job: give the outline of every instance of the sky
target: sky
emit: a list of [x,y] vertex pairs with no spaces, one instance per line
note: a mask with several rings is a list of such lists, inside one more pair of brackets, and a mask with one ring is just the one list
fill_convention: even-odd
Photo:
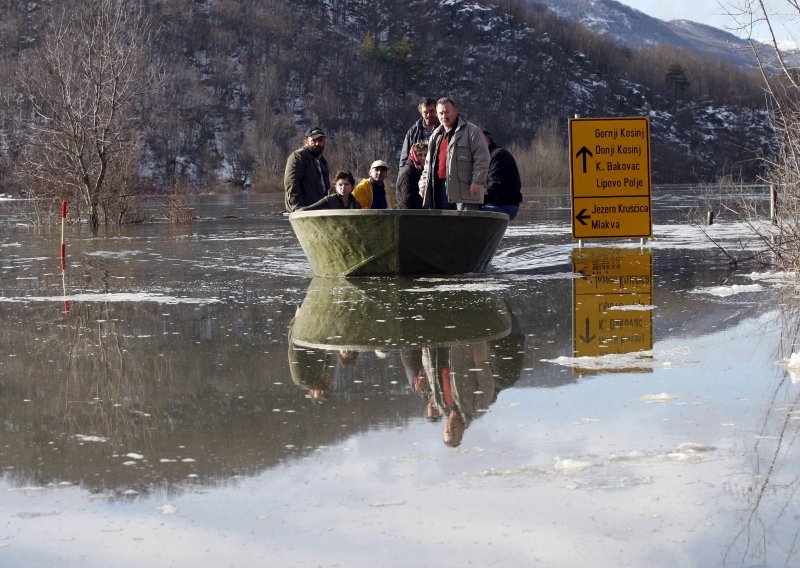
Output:
[[[727,13],[736,13],[736,7],[745,4],[746,0],[617,0],[621,3],[627,5],[653,17],[667,21],[675,19],[686,19],[709,25],[729,32],[741,37],[747,37],[742,31],[738,30],[736,20]],[[781,41],[800,41],[800,20],[795,9],[795,16],[794,20],[780,18],[780,8],[788,3],[784,0],[768,0],[767,4],[772,11],[772,15],[779,18],[775,32]],[[754,35],[756,39],[765,40],[768,36],[763,29],[756,28]]]

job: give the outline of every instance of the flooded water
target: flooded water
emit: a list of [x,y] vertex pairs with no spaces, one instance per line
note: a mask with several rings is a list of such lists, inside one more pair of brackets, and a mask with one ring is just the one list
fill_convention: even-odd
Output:
[[315,279],[278,203],[234,197],[198,200],[191,226],[143,225],[93,236],[68,228],[66,270],[60,270],[60,233],[41,234],[19,224],[6,206],[0,213],[0,416],[0,566],[367,566],[451,565],[556,566],[798,566],[800,385],[794,372],[796,288],[793,283],[756,266],[731,270],[717,243],[733,250],[748,246],[745,224],[722,216],[709,228],[692,223],[706,218],[690,191],[654,191],[654,239],[575,243],[571,237],[569,203],[564,195],[535,195],[507,231],[488,274],[443,278]]

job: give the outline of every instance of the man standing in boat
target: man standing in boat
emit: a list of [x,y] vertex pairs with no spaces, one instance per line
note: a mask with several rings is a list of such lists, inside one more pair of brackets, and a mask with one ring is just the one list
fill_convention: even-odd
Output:
[[322,155],[325,148],[326,136],[320,127],[314,127],[307,130],[304,137],[304,146],[291,153],[287,160],[284,179],[285,191],[285,202],[287,210],[291,212],[303,207],[314,204],[325,197],[330,187],[328,164]]
[[489,131],[483,130],[490,154],[490,163],[487,177],[485,203],[481,210],[499,212],[507,214],[510,219],[514,219],[518,212],[520,203],[522,202],[521,181],[517,164],[512,154],[507,150],[496,145]]
[[424,97],[419,100],[418,109],[421,116],[409,129],[404,138],[400,155],[399,166],[400,170],[409,159],[412,146],[418,142],[427,142],[434,129],[439,125],[436,110],[436,99]]
[[385,161],[377,160],[372,163],[369,173],[369,177],[361,181],[355,188],[352,195],[361,205],[362,209],[395,209],[397,208],[392,191],[385,182],[388,172],[388,165]]
[[468,122],[462,118],[455,103],[450,97],[443,97],[437,101],[437,113],[440,124],[433,132],[429,141],[428,151],[419,184],[420,194],[423,198],[423,208],[471,210],[479,210],[483,203],[485,183],[490,160],[490,155],[482,130],[477,126]]

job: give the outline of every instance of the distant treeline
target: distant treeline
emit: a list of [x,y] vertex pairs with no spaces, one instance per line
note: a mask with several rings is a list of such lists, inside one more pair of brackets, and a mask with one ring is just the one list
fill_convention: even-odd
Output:
[[[390,0],[213,0],[141,0],[128,4],[142,6],[155,25],[150,60],[164,78],[158,90],[137,102],[142,139],[124,178],[135,175],[139,182],[125,186],[164,192],[177,187],[203,191],[248,187],[255,191],[280,191],[286,155],[301,142],[301,132],[310,125],[321,125],[329,134],[328,157],[332,168],[350,169],[363,177],[371,160],[379,157],[395,165],[403,134],[417,117],[416,102],[420,96],[453,96],[468,119],[492,130],[499,143],[515,151],[527,187],[567,184],[566,119],[573,115],[627,115],[659,110],[674,113],[694,105],[763,108],[758,77],[747,71],[671,48],[628,49],[580,25],[562,20],[541,7],[514,0],[442,3],[428,0],[401,3]],[[0,10],[0,185],[13,187],[31,108],[20,95],[18,77],[36,71],[35,53],[59,16],[81,2],[48,0],[32,3],[2,0]],[[678,146],[664,153],[658,170],[694,174]],[[741,163],[741,155],[727,161]]]

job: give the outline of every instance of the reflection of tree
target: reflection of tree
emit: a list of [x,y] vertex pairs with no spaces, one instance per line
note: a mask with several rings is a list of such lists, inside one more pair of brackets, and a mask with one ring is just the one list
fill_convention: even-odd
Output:
[[[99,435],[113,448],[121,449],[136,447],[141,448],[159,422],[158,414],[148,409],[149,393],[148,383],[168,381],[170,373],[170,362],[162,358],[146,361],[137,361],[129,345],[124,320],[128,318],[119,312],[134,312],[135,306],[113,307],[108,304],[79,304],[67,322],[67,362],[53,414],[63,421],[63,433],[68,436]],[[109,449],[97,444],[94,449],[101,454]]]
[[[800,529],[796,519],[796,509],[791,506],[796,500],[800,484],[800,474],[790,466],[797,465],[799,457],[797,444],[800,431],[800,393],[790,394],[787,389],[792,387],[788,371],[774,388],[762,424],[753,447],[754,466],[753,481],[749,484],[747,496],[749,510],[739,530],[734,536],[723,558],[723,563],[727,565],[730,556],[740,556],[739,566],[756,562],[765,565],[795,565],[798,553],[797,547],[800,542]],[[795,309],[784,316],[783,339],[790,353],[800,335],[800,313]],[[785,535],[785,527],[795,527],[793,534]],[[778,553],[784,558],[777,558]]]
[[[16,432],[22,441],[19,445],[5,445],[13,449],[5,459],[15,464],[14,476],[21,481],[32,478],[41,484],[49,480],[54,466],[62,464],[57,478],[74,481],[84,478],[94,490],[107,485],[101,478],[86,474],[93,464],[107,460],[109,453],[141,450],[156,425],[159,415],[147,410],[149,369],[145,361],[135,361],[135,351],[126,346],[124,322],[136,308],[119,309],[107,304],[73,304],[72,311],[57,324],[38,331],[35,342],[30,343],[31,329],[26,326],[13,326],[25,332],[15,337],[4,337],[4,348],[11,353],[26,353],[17,372],[3,378],[4,385],[15,385],[10,378],[21,372],[25,378],[23,398],[30,401],[27,409],[6,405],[6,424]],[[23,311],[30,320],[39,322],[52,320],[50,306],[27,308]],[[17,313],[5,314],[15,320]]]
[[329,360],[335,365],[330,403],[312,405],[292,382],[287,364],[285,342],[274,340],[275,329],[287,330],[289,314],[278,311],[270,303],[191,305],[168,305],[144,302],[72,302],[72,312],[63,315],[60,302],[43,304],[0,303],[0,317],[7,325],[0,329],[0,354],[14,355],[0,357],[0,408],[4,426],[0,433],[0,454],[5,468],[3,477],[17,486],[40,486],[68,482],[105,495],[122,496],[124,492],[179,491],[186,486],[227,484],[233,476],[254,475],[279,464],[309,456],[327,446],[339,444],[373,427],[401,427],[419,413],[418,398],[403,396],[398,363],[391,353],[386,359],[359,355],[350,368],[346,366],[352,356],[331,350]]
[[[254,475],[278,464],[312,455],[326,446],[342,443],[368,429],[401,427],[421,417],[422,405],[403,376],[399,353],[383,341],[380,355],[373,349],[361,351],[355,359],[337,349],[316,350],[309,367],[323,368],[318,359],[327,358],[332,367],[331,400],[325,405],[310,404],[291,379],[287,362],[286,340],[275,339],[288,328],[291,315],[270,303],[190,305],[167,305],[145,302],[74,302],[70,312],[64,315],[61,303],[0,303],[0,317],[6,324],[0,332],[0,410],[5,428],[0,431],[0,451],[6,480],[19,486],[73,483],[93,492],[120,496],[128,489],[144,494],[154,490],[178,491],[190,484],[208,485],[225,484],[235,475]],[[119,274],[98,257],[82,286],[113,292],[97,274]],[[517,346],[503,351],[522,357]],[[490,349],[504,342],[503,338],[490,341]],[[518,369],[522,363],[507,362]]]

